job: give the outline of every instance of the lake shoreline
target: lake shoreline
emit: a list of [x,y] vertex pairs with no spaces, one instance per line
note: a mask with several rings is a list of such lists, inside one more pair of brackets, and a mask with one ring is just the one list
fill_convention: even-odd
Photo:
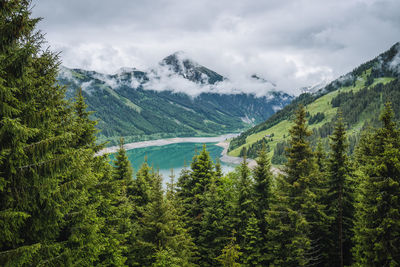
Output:
[[[239,165],[242,163],[243,159],[242,157],[237,157],[229,156],[228,153],[229,143],[231,143],[227,140],[225,140],[223,141],[218,143],[215,145],[222,147],[223,149],[220,159],[222,162],[230,164]],[[247,159],[248,166],[251,168],[253,168],[257,164],[255,160],[251,159]]]
[[[163,139],[144,141],[129,143],[124,145],[124,149],[129,150],[139,148],[143,148],[153,146],[162,146],[179,143],[220,143],[226,141],[231,138],[235,137],[239,134],[226,134],[221,136],[211,137],[180,137]],[[111,146],[113,147],[108,147],[101,150],[96,154],[100,155],[117,152],[120,146]],[[228,144],[229,147],[229,141]]]

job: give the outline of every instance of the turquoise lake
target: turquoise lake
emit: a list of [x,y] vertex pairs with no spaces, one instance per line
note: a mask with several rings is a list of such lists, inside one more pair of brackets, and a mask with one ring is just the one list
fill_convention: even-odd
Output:
[[[172,168],[176,177],[178,176],[185,163],[189,167],[196,150],[201,151],[203,144],[199,143],[177,143],[163,146],[153,146],[128,150],[127,153],[128,157],[131,162],[135,172],[138,170],[143,163],[146,157],[149,165],[154,167],[157,171],[157,168],[163,176],[164,180],[168,179]],[[215,143],[206,143],[207,150],[214,161],[221,156],[223,148],[215,145]],[[233,170],[235,166],[222,163],[221,162],[223,171],[226,172]],[[115,159],[113,155],[110,155],[111,159]]]

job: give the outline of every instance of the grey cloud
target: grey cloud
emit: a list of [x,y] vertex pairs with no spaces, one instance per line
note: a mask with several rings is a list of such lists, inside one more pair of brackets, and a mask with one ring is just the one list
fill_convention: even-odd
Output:
[[109,0],[34,0],[33,15],[45,18],[38,26],[47,33],[46,37],[54,50],[62,51],[63,62],[66,66],[97,70],[101,72],[112,73],[121,67],[136,67],[140,69],[153,67],[164,57],[178,50],[183,50],[201,64],[227,77],[244,77],[256,72],[277,84],[278,88],[290,92],[299,93],[298,88],[317,84],[344,74],[363,62],[377,55],[399,40],[400,32],[400,0],[331,0],[327,1],[313,0],[254,0],[250,1],[220,0],[187,1],[183,0],[151,0],[145,1]]

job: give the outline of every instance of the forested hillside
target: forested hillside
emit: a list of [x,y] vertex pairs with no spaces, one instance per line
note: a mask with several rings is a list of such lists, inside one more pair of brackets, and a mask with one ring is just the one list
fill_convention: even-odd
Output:
[[294,99],[292,103],[276,113],[264,122],[246,131],[232,141],[229,148],[230,154],[236,156],[246,154],[250,157],[256,157],[258,149],[261,143],[265,143],[270,152],[274,164],[280,164],[286,161],[283,147],[287,142],[288,130],[292,123],[294,111],[300,104],[305,106],[310,127],[314,133],[311,142],[315,144],[320,141],[325,148],[329,147],[327,136],[331,134],[333,130],[338,111],[342,112],[347,132],[350,136],[351,154],[360,136],[360,131],[365,127],[377,125],[378,118],[385,102],[389,100],[393,102],[393,107],[397,112],[400,108],[399,95],[400,90],[399,85],[400,44],[398,43],[377,57],[327,85],[316,93],[305,93]]
[[[266,119],[276,111],[289,103],[293,97],[285,93],[277,91],[272,91],[263,96],[241,93],[222,93],[204,92],[192,97],[189,93],[179,92],[174,92],[173,89],[160,91],[152,90],[151,83],[155,80],[160,83],[157,73],[148,73],[132,69],[125,69],[114,75],[108,75],[90,71],[62,67],[58,77],[59,83],[67,86],[67,97],[71,99],[78,88],[83,88],[83,93],[90,110],[95,112],[91,118],[99,121],[97,127],[100,131],[98,135],[99,139],[109,141],[115,145],[121,135],[129,142],[169,137],[202,136],[236,132],[243,130]],[[181,60],[174,54],[162,60],[160,67],[162,71],[167,71],[170,76],[180,75],[187,81],[188,90],[194,86],[209,86],[222,81],[224,77],[192,61],[186,60]]]

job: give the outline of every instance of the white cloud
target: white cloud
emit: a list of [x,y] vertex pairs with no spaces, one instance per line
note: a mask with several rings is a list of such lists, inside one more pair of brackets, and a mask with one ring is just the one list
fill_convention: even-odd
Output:
[[233,77],[211,85],[209,84],[195,83],[171,71],[168,66],[162,66],[158,65],[158,66],[149,71],[149,82],[143,85],[146,90],[164,91],[166,90],[178,93],[185,93],[193,97],[194,97],[202,93],[208,92],[222,94],[238,94],[243,93],[253,94],[257,96],[263,96],[268,95],[268,92],[275,90],[275,87],[270,83],[263,82],[247,76],[241,75]]

